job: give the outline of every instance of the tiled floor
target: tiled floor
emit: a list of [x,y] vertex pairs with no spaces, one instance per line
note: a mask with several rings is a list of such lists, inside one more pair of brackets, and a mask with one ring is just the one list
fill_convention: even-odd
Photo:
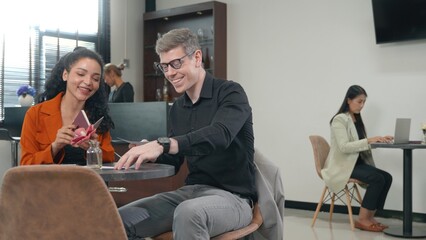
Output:
[[[328,212],[321,212],[319,215],[313,228],[311,227],[312,219],[314,212],[310,211],[291,209],[285,209],[284,226],[284,240],[297,240],[301,239],[306,240],[364,240],[403,239],[401,238],[396,238],[382,233],[378,233],[363,231],[356,229],[352,232],[349,221],[347,214],[333,214],[333,219],[331,225],[328,220],[329,215]],[[378,218],[379,221],[387,225],[398,225],[402,226],[402,220],[383,218]],[[414,222],[413,226],[420,228],[426,232],[426,223],[418,223]]]

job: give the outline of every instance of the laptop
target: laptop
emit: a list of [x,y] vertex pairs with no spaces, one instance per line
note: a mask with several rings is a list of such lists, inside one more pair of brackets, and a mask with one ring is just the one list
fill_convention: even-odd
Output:
[[410,131],[411,119],[407,118],[397,118],[396,120],[395,129],[395,133],[393,142],[387,143],[373,143],[370,145],[374,148],[377,146],[404,144],[420,144],[423,142],[421,141],[410,141],[409,139]]
[[410,143],[409,137],[410,135],[410,131],[411,119],[409,118],[398,118],[396,119],[395,130],[394,139],[393,143],[396,144],[405,144]]
[[412,142],[409,139],[410,131],[411,119],[407,118],[397,118],[396,120],[395,129],[394,140],[391,142],[386,143],[384,142],[380,142],[372,143],[372,147],[374,145],[383,145],[402,144],[407,144]]

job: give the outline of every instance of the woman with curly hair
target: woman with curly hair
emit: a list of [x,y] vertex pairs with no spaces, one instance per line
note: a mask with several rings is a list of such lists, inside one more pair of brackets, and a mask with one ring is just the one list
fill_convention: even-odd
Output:
[[78,47],[72,52],[68,53],[59,60],[52,70],[51,77],[45,82],[45,91],[36,98],[37,104],[28,110],[24,119],[21,137],[21,165],[40,164],[73,164],[86,165],[85,153],[89,146],[88,140],[72,144],[73,139],[75,135],[74,131],[77,127],[72,123],[81,110],[85,111],[90,122],[93,123],[102,117],[105,117],[90,139],[97,139],[100,143],[104,162],[112,162],[114,158],[114,150],[111,143],[111,136],[109,130],[114,127],[113,121],[109,115],[104,81],[102,80],[103,74],[103,61],[99,54],[83,47]]

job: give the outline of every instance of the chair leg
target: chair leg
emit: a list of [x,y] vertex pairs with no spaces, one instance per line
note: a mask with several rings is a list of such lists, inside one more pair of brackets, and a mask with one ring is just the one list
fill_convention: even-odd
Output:
[[320,210],[323,204],[325,194],[328,189],[328,188],[326,185],[323,190],[322,194],[318,203],[316,210],[314,214],[313,219],[311,226],[312,228],[314,225]]
[[356,183],[354,183],[354,187],[357,195],[358,201],[361,205],[362,203],[362,198]]
[[352,211],[351,200],[350,193],[348,189],[347,185],[346,185],[344,190],[346,195],[347,201],[347,205],[349,216],[349,218],[351,226],[352,231],[354,231],[354,224]]
[[12,161],[12,167],[18,166],[19,164],[18,154],[19,148],[19,142],[13,140],[12,142],[11,140],[11,145]]
[[332,195],[330,207],[329,216],[329,221],[332,222],[332,216],[334,211],[335,199],[336,195],[334,192]]

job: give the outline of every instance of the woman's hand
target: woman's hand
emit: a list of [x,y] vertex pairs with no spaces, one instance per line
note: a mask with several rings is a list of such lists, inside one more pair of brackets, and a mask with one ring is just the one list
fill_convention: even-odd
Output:
[[55,141],[51,144],[52,150],[52,155],[53,157],[63,148],[67,145],[71,143],[71,141],[74,137],[74,133],[75,125],[66,125],[68,126],[64,126],[57,131],[57,133]]
[[394,138],[393,136],[384,136],[386,142],[393,142]]
[[86,151],[87,151],[87,150],[90,146],[89,141],[91,140],[95,140],[97,141],[98,139],[98,135],[95,133],[93,133],[90,137],[90,139],[88,139],[80,143],[75,145],[74,147],[79,147]]
[[392,142],[394,138],[391,136],[374,136],[376,137],[369,138],[367,139],[369,144],[372,143],[390,143]]

